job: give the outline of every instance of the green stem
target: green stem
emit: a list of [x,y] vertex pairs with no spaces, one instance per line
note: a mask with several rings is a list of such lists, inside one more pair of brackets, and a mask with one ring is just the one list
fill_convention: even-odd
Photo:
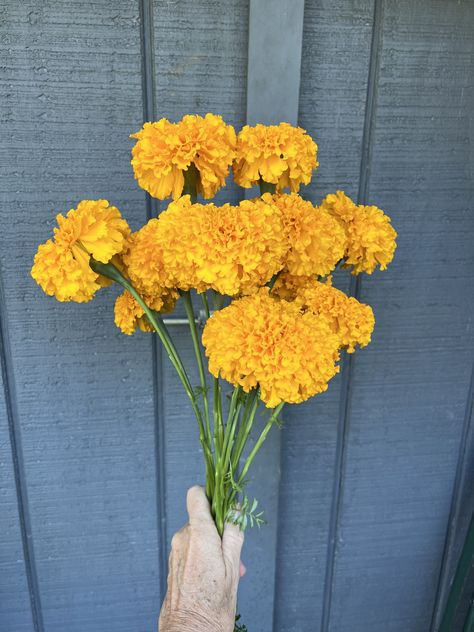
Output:
[[208,320],[210,317],[210,312],[208,300],[206,292],[204,292],[199,296],[201,296],[203,304],[206,317]]
[[252,428],[253,422],[258,406],[258,390],[255,389],[248,394],[243,416],[237,437],[234,444],[231,465],[233,472],[237,471],[238,465],[247,440]]
[[[244,483],[246,475],[252,463],[263,444],[271,428],[275,422],[284,405],[284,401],[274,408],[263,430],[246,460],[239,476],[234,486],[227,503],[228,508],[232,507],[238,492]],[[253,419],[255,414],[256,405],[253,406],[250,416],[250,423],[248,423],[249,429],[242,444],[242,448],[244,447],[253,423]],[[258,399],[255,403],[258,404]]]
[[267,283],[267,287],[269,287],[270,291],[270,295],[276,282],[280,273],[281,272],[276,272],[278,273],[274,274],[270,281]]
[[247,473],[256,455],[260,449],[263,444],[270,429],[275,422],[284,405],[284,401],[278,405],[278,406],[274,408],[272,413],[269,418],[263,430],[246,460],[242,469],[238,480],[236,485],[240,486],[244,480]]
[[[206,375],[199,340],[192,300],[189,290],[188,292],[180,292],[183,300],[187,317],[189,322],[189,326],[199,373],[203,402],[205,425],[206,423],[206,434],[205,438],[209,451],[211,451],[211,432],[209,411],[208,400]],[[211,482],[206,476],[206,493],[209,499],[211,496]]]
[[231,452],[238,418],[240,413],[242,388],[240,386],[234,388],[231,400],[223,438],[219,443],[219,458],[216,458],[216,473],[215,496],[213,499],[213,512],[215,516],[218,531],[222,536],[227,509],[227,500],[229,492],[232,488],[231,480],[229,477],[229,468]]
[[203,422],[201,412],[197,403],[193,389],[178,353],[172,341],[168,331],[161,318],[157,313],[150,309],[142,298],[131,284],[112,263],[106,264],[96,261],[92,257],[90,261],[90,266],[94,271],[107,277],[118,283],[128,291],[137,301],[144,311],[150,323],[153,327],[160,338],[171,362],[175,368],[180,379],[189,398],[198,423],[200,440],[204,451],[206,466],[206,471],[213,472],[213,465],[212,454],[205,438],[205,431]]
[[224,304],[224,296],[217,292],[217,291],[213,290],[212,292],[213,300],[214,310],[217,311],[223,308]]
[[184,303],[186,314],[188,319],[196,360],[197,362],[201,388],[203,393],[203,400],[204,412],[207,429],[207,437],[210,438],[211,434],[207,394],[207,383],[205,370],[199,340],[192,300],[189,290],[186,292],[180,292]]
[[184,184],[183,188],[182,195],[190,195],[191,203],[196,203],[197,199],[197,191],[200,175],[194,163],[191,163],[188,168],[184,173]]
[[261,177],[259,181],[260,195],[262,195],[265,193],[269,193],[274,194],[276,190],[276,184],[266,182]]
[[[214,430],[214,437],[216,461],[219,455],[219,430],[222,426],[222,411],[221,390],[219,380],[219,378],[215,377],[213,379],[213,408]],[[204,291],[201,295],[205,313],[207,319],[210,319],[210,312],[208,300],[206,293]]]
[[241,399],[242,387],[240,386],[234,388],[228,414],[223,442],[222,457],[222,463],[225,470],[227,469],[234,438],[237,422],[239,416],[241,405]]

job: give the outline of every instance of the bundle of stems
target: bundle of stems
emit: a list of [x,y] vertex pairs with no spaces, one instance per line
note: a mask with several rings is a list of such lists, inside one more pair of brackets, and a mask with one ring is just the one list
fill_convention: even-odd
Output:
[[[250,450],[245,450],[250,438],[260,399],[257,387],[245,393],[240,385],[234,387],[227,406],[224,405],[222,384],[219,378],[210,376],[206,369],[202,351],[199,328],[193,303],[193,298],[189,290],[180,292],[189,325],[200,382],[199,387],[193,387],[183,362],[160,314],[150,309],[128,279],[111,263],[105,264],[91,259],[92,269],[118,283],[134,297],[144,311],[150,324],[158,336],[184,388],[197,421],[205,465],[205,487],[218,532],[222,536],[225,522],[230,521],[240,525],[243,530],[250,523],[259,525],[262,521],[261,512],[257,512],[257,501],[250,502],[243,491],[249,469],[273,425],[279,423],[279,414],[284,404],[280,404],[271,410],[263,429]],[[182,194],[190,194],[192,202],[196,201],[196,184],[197,172],[192,164],[185,176],[185,187]],[[206,291],[200,295],[206,319],[212,317],[208,296]],[[223,307],[225,297],[213,292],[213,308],[216,312]],[[212,381],[212,412],[209,402],[211,389],[208,385],[208,376]]]

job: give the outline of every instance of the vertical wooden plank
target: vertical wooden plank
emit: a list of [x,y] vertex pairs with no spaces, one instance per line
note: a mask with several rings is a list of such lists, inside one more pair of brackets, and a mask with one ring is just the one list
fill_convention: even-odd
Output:
[[[163,117],[176,120],[189,113],[204,114],[211,112],[222,115],[225,121],[234,125],[237,130],[245,123],[246,109],[246,80],[248,25],[248,0],[227,3],[220,0],[200,0],[192,3],[181,0],[154,0],[154,41],[156,104],[155,119]],[[165,426],[166,494],[167,537],[169,542],[172,536],[187,520],[185,505],[186,490],[195,483],[204,484],[204,468],[196,422],[175,372],[164,357],[162,391]],[[191,340],[186,326],[172,326],[170,332],[190,372],[192,383],[198,385],[198,380]],[[242,197],[242,191],[232,184],[229,177],[228,186],[215,197],[217,203],[228,201],[236,204]],[[251,616],[247,617],[247,604],[242,601],[240,609],[245,613],[246,621],[250,623]],[[199,299],[195,299],[195,309],[200,309]]]
[[[160,604],[164,599],[166,592],[167,566],[167,527],[166,504],[166,472],[165,449],[165,426],[163,402],[163,349],[156,335],[151,337],[152,355],[152,371],[153,389],[156,486],[159,549],[158,554]],[[153,0],[139,0],[140,22],[141,55],[142,59],[141,72],[142,76],[143,116],[144,121],[155,121],[156,104],[155,99],[154,29]],[[159,200],[152,198],[150,194],[146,193],[146,215],[148,220],[159,215]]]
[[446,604],[454,579],[458,562],[463,548],[465,539],[474,510],[474,363],[473,365],[470,386],[467,399],[464,424],[460,442],[457,468],[453,486],[453,490],[444,546],[431,624],[432,632],[438,630],[446,608]]
[[[341,389],[339,406],[338,435],[335,458],[335,465],[332,502],[330,519],[323,605],[321,621],[321,631],[325,632],[329,629],[333,602],[335,564],[339,540],[341,510],[344,497],[344,490],[348,441],[349,436],[352,399],[354,356],[347,354],[342,358]],[[367,196],[372,165],[373,141],[379,76],[384,0],[374,0],[370,53],[368,63],[367,83],[358,188],[356,203],[361,204],[368,203]],[[362,275],[350,277],[348,294],[360,298],[362,283]]]
[[113,325],[114,289],[102,292],[90,305],[62,304],[44,296],[28,274],[37,244],[50,236],[55,212],[67,210],[82,198],[106,197],[118,206],[136,227],[145,220],[144,199],[131,174],[128,134],[142,124],[142,102],[138,3],[130,0],[108,3],[50,1],[43,3],[10,3],[3,9],[2,46],[7,59],[1,77],[5,100],[5,143],[2,153],[5,175],[2,180],[0,256],[5,288],[5,311],[9,326],[30,511],[46,631],[152,630],[159,610],[159,586],[151,364],[150,337],[125,338]]
[[[190,2],[183,0],[154,0],[155,61],[156,71],[156,116],[177,120],[188,113],[204,115],[208,112],[222,115],[226,122],[234,125],[237,130],[245,123],[247,47],[248,33],[248,0],[240,0],[230,3],[219,0],[201,0]],[[228,186],[217,194],[215,201],[220,202],[238,202],[242,197],[241,189],[233,185],[229,176]]]
[[[14,413],[15,403],[14,396],[9,385],[9,357],[7,353],[5,341],[7,335],[4,316],[2,312],[3,298],[2,284],[0,279],[0,494],[1,502],[0,523],[0,629],[24,632],[41,629],[41,612],[35,580],[31,581],[32,577],[36,575],[36,568],[31,555],[32,549],[27,537],[27,531],[23,514],[25,498],[22,478],[24,474],[22,464],[18,462],[18,454],[15,443]],[[36,626],[34,626],[33,610],[36,618]]]
[[247,88],[247,124],[254,125],[258,123],[271,124],[278,124],[283,121],[293,124],[297,124],[298,114],[304,5],[304,0],[295,0],[289,3],[284,0],[250,0],[249,41]]
[[[286,411],[282,442],[282,473],[280,503],[280,521],[276,594],[275,628],[280,632],[306,631],[310,621],[313,626],[320,626],[325,598],[327,556],[332,547],[331,514],[333,502],[333,488],[338,473],[339,463],[335,456],[343,441],[343,432],[338,433],[341,384],[341,375],[331,382],[327,392],[302,405],[291,407]],[[336,2],[306,2],[304,23],[299,122],[318,142],[320,165],[311,185],[302,193],[317,202],[328,192],[341,188],[356,198],[359,178],[373,16],[373,6],[368,3],[340,0]],[[336,276],[336,284],[347,292],[350,278],[345,274]]]
[[[247,83],[247,107],[246,122],[251,125],[259,123],[270,125],[285,121],[296,125],[298,115],[304,6],[304,0],[289,3],[281,0],[250,0]],[[277,576],[277,558],[279,523],[279,503],[281,456],[281,433],[277,427],[270,434],[253,468],[248,493],[257,498],[264,512],[266,523],[260,533],[255,530],[248,533],[245,553],[249,562],[248,567],[254,581],[243,581],[240,591],[244,614],[250,613],[251,626],[269,632],[275,629],[275,592]],[[257,438],[264,419],[258,419],[254,433]],[[248,190],[247,197],[253,197],[256,191]],[[269,414],[262,409],[263,415]]]
[[[372,345],[355,357],[350,422],[330,624],[330,629],[416,631],[429,630],[463,426],[472,359],[473,338],[472,323],[474,288],[472,277],[474,225],[471,204],[473,191],[469,163],[469,88],[471,81],[473,10],[467,3],[422,1],[386,3],[369,198],[389,213],[399,233],[399,250],[390,270],[363,281],[360,298],[374,306],[377,323]],[[439,147],[446,147],[441,161]]]

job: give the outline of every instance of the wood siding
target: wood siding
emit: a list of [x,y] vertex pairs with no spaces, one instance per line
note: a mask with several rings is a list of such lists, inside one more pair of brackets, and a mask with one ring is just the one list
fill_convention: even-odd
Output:
[[[300,406],[288,407],[282,432],[274,431],[254,469],[253,490],[267,511],[268,526],[247,533],[243,558],[249,571],[241,584],[239,608],[250,632],[435,632],[474,502],[474,434],[472,420],[474,340],[474,256],[473,111],[474,3],[470,0],[236,0],[232,3],[215,0],[57,0],[8,2],[0,8],[0,80],[2,121],[0,235],[0,632],[147,632],[154,630],[166,583],[167,561],[171,536],[185,522],[185,490],[203,477],[196,425],[174,373],[151,335],[122,336],[113,324],[114,289],[103,292],[90,304],[61,304],[43,295],[28,274],[37,244],[49,237],[56,213],[65,211],[84,198],[106,197],[123,211],[134,229],[162,207],[138,189],[130,167],[130,134],[146,120],[213,111],[238,128],[247,122],[298,121],[318,141],[320,167],[306,193],[316,202],[336,188],[388,211],[399,234],[399,247],[390,269],[356,281],[338,273],[337,284],[373,305],[377,322],[372,344],[349,359],[326,393]],[[191,341],[184,327],[172,328],[179,350],[191,364]],[[238,201],[244,193],[232,184],[218,199]]]

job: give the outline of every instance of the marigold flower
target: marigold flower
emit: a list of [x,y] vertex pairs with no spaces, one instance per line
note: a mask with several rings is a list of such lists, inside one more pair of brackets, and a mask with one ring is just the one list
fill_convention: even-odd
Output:
[[158,296],[162,294],[164,288],[168,287],[168,275],[164,268],[162,246],[158,232],[159,219],[153,218],[139,230],[129,237],[122,259],[126,268],[126,272],[133,285],[141,295]]
[[345,229],[347,237],[347,246],[344,256],[345,262],[343,267],[352,267],[352,274],[358,274],[363,271],[371,274],[379,264],[381,270],[385,269],[392,260],[395,252],[397,234],[391,223],[390,218],[375,206],[355,205],[343,192],[339,191],[335,194],[328,195],[322,203],[321,207],[327,210],[340,220]]
[[237,137],[237,154],[233,168],[235,181],[242,187],[249,188],[259,183],[260,179],[266,182],[275,184],[278,192],[287,187],[293,192],[297,192],[301,184],[307,184],[311,181],[312,173],[318,166],[317,157],[317,145],[303,128],[290,126],[287,122],[276,125],[267,126],[259,124],[253,127],[247,125],[242,128]]
[[[125,334],[132,335],[137,328],[145,332],[152,332],[153,328],[147,318],[143,309],[132,295],[127,291],[125,291],[117,297],[114,308],[115,323],[120,330]],[[168,312],[173,310],[177,297],[177,293],[173,291],[165,292],[161,296],[149,297],[143,297],[148,307],[157,312]]]
[[268,281],[281,268],[286,249],[281,214],[274,205],[270,195],[266,194],[263,198],[242,201],[238,206],[206,204],[191,204],[188,195],[170,204],[167,210],[162,213],[158,221],[157,232],[162,250],[163,264],[168,276],[168,285],[185,290],[195,288],[200,292],[211,288],[222,294],[232,295],[251,292]]
[[271,295],[283,300],[290,301],[295,300],[299,292],[300,292],[314,280],[314,276],[301,275],[303,276],[290,274],[288,270],[284,270],[278,274],[278,275],[272,289]]
[[305,285],[297,294],[296,301],[303,310],[308,310],[326,320],[334,333],[338,336],[340,341],[339,345],[350,353],[354,353],[356,343],[361,347],[369,345],[375,321],[372,309],[369,305],[360,303],[357,299],[348,296],[343,292],[334,287],[330,283],[323,283],[313,280]]
[[217,312],[207,321],[202,338],[209,362],[209,370],[215,377],[220,376],[235,385],[241,385],[246,393],[258,385],[261,398],[269,408],[277,406],[280,402],[299,403],[318,393],[326,390],[328,381],[340,370],[337,365],[339,338],[331,330],[326,321],[309,311],[303,314],[297,304],[276,300],[269,295],[267,288],[262,288],[256,294],[235,300],[227,307]]
[[357,205],[342,191],[338,191],[334,194],[328,194],[321,204],[321,207],[328,211],[339,219],[346,223],[352,221],[354,218],[355,213],[357,209]]
[[207,199],[212,198],[220,187],[224,186],[230,167],[235,157],[236,137],[234,128],[223,121],[222,117],[208,113],[205,117],[194,115],[186,115],[180,122],[172,123],[163,117],[157,122],[146,122],[141,130],[130,136],[138,140],[132,150],[132,166],[139,185],[154,197],[164,199],[172,195],[174,200],[181,196],[184,184],[184,172],[193,164],[201,175],[197,184],[198,191]]
[[101,286],[98,281],[98,275],[89,267],[88,263],[84,264],[76,259],[70,249],[55,243],[51,239],[40,245],[34,258],[34,262],[31,272],[32,277],[41,287],[47,295],[54,296],[61,302],[68,301],[85,302],[91,300],[96,292]]
[[76,209],[71,209],[66,216],[58,214],[56,219],[59,227],[54,229],[54,241],[50,240],[40,246],[35,257],[31,273],[33,277],[47,294],[56,296],[57,300],[82,302],[91,300],[97,290],[108,284],[107,280],[93,271],[89,265],[91,256],[98,261],[106,263],[123,250],[130,231],[127,222],[122,218],[118,209],[112,206],[105,200],[90,201],[85,200],[80,202]]
[[282,212],[289,249],[285,259],[285,265],[291,274],[302,276],[317,275],[325,276],[333,270],[339,260],[343,257],[346,245],[346,235],[339,222],[327,211],[314,206],[310,201],[306,201],[295,193],[290,194],[277,194],[273,196],[273,202]]

